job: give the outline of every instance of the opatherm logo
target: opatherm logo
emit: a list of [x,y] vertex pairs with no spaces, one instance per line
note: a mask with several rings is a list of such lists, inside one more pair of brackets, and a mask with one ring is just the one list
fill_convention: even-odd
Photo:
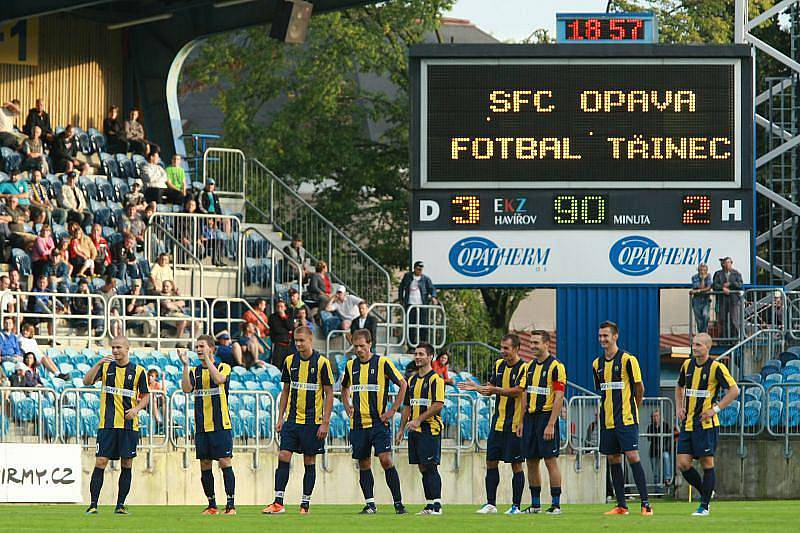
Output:
[[487,238],[475,236],[462,239],[452,245],[449,254],[449,260],[453,269],[464,276],[475,277],[481,277],[491,274],[500,267],[526,268],[547,266],[550,254],[551,248],[523,247],[500,247]]
[[697,265],[701,263],[708,263],[711,253],[711,247],[688,247],[676,246],[662,247],[650,238],[642,236],[627,236],[618,240],[611,248],[609,254],[609,259],[613,267],[622,274],[630,276],[642,276],[653,272],[661,266],[669,267],[674,266]]

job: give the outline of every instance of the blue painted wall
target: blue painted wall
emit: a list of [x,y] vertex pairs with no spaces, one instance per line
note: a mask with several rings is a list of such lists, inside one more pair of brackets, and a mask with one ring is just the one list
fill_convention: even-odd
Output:
[[610,320],[618,324],[620,331],[618,345],[638,358],[643,375],[646,396],[659,396],[660,370],[659,339],[659,289],[651,287],[563,287],[557,289],[557,340],[558,358],[565,364],[568,380],[594,391],[591,367],[592,360],[603,353],[597,339],[598,325],[604,320]]

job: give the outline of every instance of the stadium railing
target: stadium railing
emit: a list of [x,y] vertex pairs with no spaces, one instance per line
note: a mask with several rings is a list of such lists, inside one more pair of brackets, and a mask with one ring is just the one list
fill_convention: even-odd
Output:
[[210,147],[203,152],[202,181],[204,185],[210,178],[215,180],[216,192],[222,197],[232,197],[244,200],[247,183],[247,171],[248,167],[245,155],[241,150],[226,148]]
[[500,357],[500,349],[482,342],[472,341],[459,341],[446,344],[445,351],[449,354],[451,367],[463,368],[467,372],[473,375],[482,382],[485,382],[488,378],[486,374],[490,369],[493,362]]
[[794,340],[800,340],[800,291],[785,291],[786,301],[785,305],[787,309],[787,314],[786,329],[789,336]]
[[264,296],[262,288],[269,288],[268,296],[272,307],[279,298],[288,301],[288,290],[293,287],[302,296],[304,281],[304,275],[303,266],[296,262],[283,250],[273,244],[262,231],[254,227],[245,228],[241,237],[241,247],[238,254],[239,260],[239,294],[243,296],[247,287],[254,285],[258,287],[259,296]]
[[[119,309],[119,315],[110,315],[108,320],[118,322],[130,341],[141,344],[154,344],[156,349],[160,350],[167,345],[174,347],[179,343],[188,344],[193,350],[198,335],[207,334],[210,314],[209,301],[202,297],[188,296],[139,295],[115,295],[109,299],[109,309]],[[189,332],[189,337],[165,337],[162,333],[162,327],[166,326],[177,329],[177,325],[185,321],[184,332]],[[148,314],[130,315],[124,312],[128,303],[135,300],[149,307]],[[164,301],[182,300],[185,304],[182,312],[172,311],[166,311],[163,307]],[[136,329],[141,329],[141,333],[137,333]]]
[[437,349],[443,347],[446,342],[446,333],[447,321],[443,306],[439,305],[415,305],[409,305],[406,311],[406,341],[412,347],[418,346],[420,342],[426,341],[433,345]]
[[718,358],[726,361],[729,369],[737,381],[744,379],[745,375],[759,372],[762,365],[774,355],[782,352],[785,342],[783,331],[779,329],[762,329],[755,332],[723,352]]
[[[711,291],[707,293],[710,297],[709,314],[707,331],[717,345],[730,345],[739,342],[744,336],[744,317],[743,306],[744,291],[731,291],[727,295],[720,291]],[[690,337],[698,332],[695,314],[693,308],[693,295],[688,294],[689,329]],[[733,296],[738,296],[738,303],[729,299]],[[734,317],[733,308],[738,309],[738,317]]]
[[[238,261],[241,256],[242,242],[243,237],[238,217],[230,215],[222,215],[156,212],[152,217],[149,230],[152,239],[146,239],[152,244],[165,241],[170,237],[181,244],[188,254],[179,249],[173,259],[174,268],[182,270],[190,270],[195,268],[196,261],[211,257],[212,265],[203,265],[206,271],[221,271],[238,272]],[[146,258],[152,265],[156,263],[159,254],[167,250],[157,246],[145,246]]]
[[[229,298],[217,298],[211,303],[210,310],[210,325],[209,332],[214,336],[223,330],[227,330],[231,336],[233,338],[241,328],[241,324],[245,322],[241,317],[246,312],[255,310],[245,298]],[[257,316],[257,321],[268,329],[268,323]]]
[[[404,350],[407,332],[406,315],[404,308],[401,304],[378,302],[370,305],[368,309],[369,313],[377,319],[376,332],[377,339],[373,339],[373,348],[375,353],[386,354]],[[347,337],[349,331],[341,330],[331,330],[326,336],[326,353],[337,353],[346,354],[352,352],[352,346]]]
[[[640,439],[639,450],[642,458],[647,457],[650,474],[647,478],[649,488],[648,492],[652,495],[661,496],[669,494],[675,474],[676,456],[675,436],[676,432],[676,413],[673,399],[668,397],[644,397],[639,411]],[[659,430],[654,432],[649,431],[650,425],[653,421],[652,415],[657,410],[660,414],[662,428],[666,424],[666,431]],[[656,441],[660,441],[659,446],[661,453],[655,459],[650,456],[650,448]],[[626,493],[638,495],[635,484],[626,484]],[[665,474],[670,473],[670,484],[667,486]],[[628,468],[627,461],[624,461],[624,468]],[[664,452],[668,453],[667,458],[663,457]],[[664,464],[668,462],[669,468]]]
[[[149,224],[145,233],[144,246],[145,257],[153,257],[157,258],[160,253],[169,253],[172,258],[180,258],[183,264],[190,264],[190,285],[192,293],[204,294],[204,266],[200,258],[196,256],[173,235],[170,229],[163,226],[155,219]],[[176,277],[177,265],[170,263],[174,280]],[[148,261],[150,265],[154,265],[155,261]],[[160,291],[160,287],[155,289]]]
[[[736,437],[739,441],[738,455],[742,458],[747,457],[747,452],[744,439],[758,436],[763,432],[765,425],[765,416],[766,410],[764,406],[767,400],[766,390],[761,384],[745,380],[738,380],[740,394],[735,405],[729,406],[719,414],[723,416],[720,421],[720,436],[727,437]],[[734,417],[729,415],[728,410],[738,410]],[[732,423],[728,424],[728,417]]]
[[767,405],[766,418],[766,427],[769,434],[775,437],[782,437],[784,441],[784,457],[788,460],[793,456],[793,450],[789,440],[800,437],[800,380],[798,381],[776,382],[771,384],[766,390]]
[[222,136],[214,134],[191,133],[182,135],[181,139],[184,143],[186,150],[186,161],[189,177],[195,181],[202,179],[202,168],[203,154],[210,148],[209,144],[220,140]]
[[57,419],[58,415],[58,399],[56,391],[52,388],[38,387],[34,388],[22,387],[0,387],[0,442],[33,442],[40,443],[53,442],[58,439]]
[[786,294],[782,288],[772,287],[763,288],[759,287],[744,290],[743,315],[743,336],[746,337],[762,329],[772,329],[783,330],[787,322]]
[[[106,302],[103,296],[96,294],[89,294],[57,292],[8,291],[3,293],[2,298],[9,299],[14,305],[14,311],[4,311],[0,305],[0,325],[6,316],[14,317],[18,332],[21,322],[31,322],[37,325],[36,339],[45,339],[52,347],[60,341],[68,339],[74,341],[76,330],[87,328],[87,333],[80,336],[86,339],[90,347],[93,342],[99,342],[105,338],[108,330]],[[89,314],[74,313],[70,304],[79,300],[84,300]],[[38,324],[49,324],[49,329],[39,334]],[[36,304],[30,308],[29,303],[30,298],[36,298]]]

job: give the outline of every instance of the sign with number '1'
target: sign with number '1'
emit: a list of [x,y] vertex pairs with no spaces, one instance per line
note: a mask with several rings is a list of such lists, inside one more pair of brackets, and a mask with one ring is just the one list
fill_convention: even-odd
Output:
[[38,65],[39,53],[39,18],[17,20],[0,26],[0,64],[17,64],[34,66]]

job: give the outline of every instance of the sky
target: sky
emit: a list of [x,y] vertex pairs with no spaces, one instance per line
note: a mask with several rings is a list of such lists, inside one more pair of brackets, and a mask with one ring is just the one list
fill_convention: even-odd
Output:
[[605,12],[607,0],[458,0],[448,16],[468,19],[501,41],[510,40],[520,41],[529,36],[536,28],[547,28],[553,37],[555,36],[555,13],[560,12]]

